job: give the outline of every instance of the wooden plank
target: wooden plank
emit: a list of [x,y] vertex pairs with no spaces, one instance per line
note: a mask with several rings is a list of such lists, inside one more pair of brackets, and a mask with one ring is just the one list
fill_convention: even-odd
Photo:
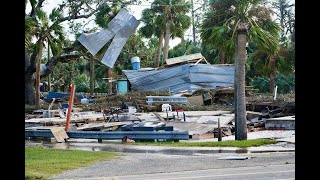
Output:
[[175,64],[183,62],[186,62],[192,60],[199,59],[203,57],[201,53],[196,53],[194,54],[186,55],[173,58],[170,58],[166,60],[166,64],[169,65]]
[[[53,118],[37,118],[27,119],[26,118],[25,123],[33,123],[50,124],[55,124],[64,125],[65,123],[65,118],[55,117]],[[78,123],[82,122],[91,121],[103,120],[104,118],[102,112],[101,114],[93,115],[80,115],[80,117],[72,117],[71,119],[71,123]]]
[[57,126],[37,126],[35,127],[28,127],[24,129],[40,130],[51,130],[49,129],[53,128]]
[[153,114],[157,116],[157,118],[161,120],[161,121],[165,121],[166,120],[157,113],[158,112],[153,112]]
[[54,137],[57,141],[58,142],[63,142],[64,140],[69,138],[66,132],[63,127],[51,127],[50,130],[52,133]]
[[101,123],[87,124],[81,127],[78,127],[77,130],[79,131],[95,128],[106,128],[116,126],[120,126],[124,125],[131,124],[134,122],[132,121],[126,121],[122,122],[115,122]]

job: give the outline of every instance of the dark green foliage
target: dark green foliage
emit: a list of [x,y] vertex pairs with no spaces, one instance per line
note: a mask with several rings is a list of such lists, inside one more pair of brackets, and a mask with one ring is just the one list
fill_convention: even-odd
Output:
[[254,79],[253,77],[252,84],[255,87],[253,88],[259,89],[259,92],[263,93],[261,92],[265,93],[269,91],[269,78],[261,77],[255,77]]
[[[277,91],[278,93],[283,94],[290,93],[291,91],[295,91],[295,74],[293,73],[290,74],[286,76],[286,75],[279,73],[278,73],[275,78],[275,83],[277,87],[278,85]],[[255,87],[253,88],[259,89],[260,94],[261,93],[264,93],[269,92],[269,78],[261,77],[255,77],[254,79],[253,77],[252,83],[251,85]]]
[[279,93],[283,94],[288,93],[292,91],[295,91],[295,74],[290,74],[287,76],[286,76],[283,74],[277,74],[276,78],[275,79],[276,84],[278,87],[278,93]]
[[172,49],[169,50],[168,56],[169,58],[181,56],[186,55],[192,54],[199,53],[201,52],[201,48],[193,44],[191,40],[187,40],[187,41],[181,43],[176,46]]

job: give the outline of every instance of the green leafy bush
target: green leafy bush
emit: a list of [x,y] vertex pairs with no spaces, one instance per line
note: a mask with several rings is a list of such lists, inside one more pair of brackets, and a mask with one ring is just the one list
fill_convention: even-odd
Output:
[[[295,90],[295,75],[294,73],[287,75],[287,76],[281,73],[278,73],[275,78],[275,83],[278,87],[277,92],[281,94],[285,94],[287,93],[294,92]],[[259,91],[260,93],[264,93],[269,92],[269,78],[263,77],[254,77],[251,85],[255,87],[253,88],[259,89]]]

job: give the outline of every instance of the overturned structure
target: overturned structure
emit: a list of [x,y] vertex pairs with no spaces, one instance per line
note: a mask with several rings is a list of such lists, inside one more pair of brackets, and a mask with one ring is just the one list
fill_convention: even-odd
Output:
[[168,91],[174,93],[187,92],[191,93],[192,92],[199,89],[212,89],[218,87],[229,87],[233,86],[234,82],[234,66],[228,65],[219,65],[197,64],[184,64],[158,70],[143,71],[143,69],[137,70],[123,70],[123,72],[127,77],[131,85],[132,90],[142,90],[161,91],[159,90]]

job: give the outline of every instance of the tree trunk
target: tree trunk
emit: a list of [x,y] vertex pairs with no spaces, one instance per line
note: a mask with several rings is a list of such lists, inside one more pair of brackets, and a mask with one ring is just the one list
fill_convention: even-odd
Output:
[[246,140],[247,138],[247,131],[246,116],[245,85],[245,72],[246,50],[246,34],[247,32],[245,28],[241,28],[241,29],[237,31],[237,66],[236,64],[237,71],[236,69],[237,74],[236,81],[236,91],[237,103],[236,107],[237,119],[235,120],[236,126],[235,136],[235,140]]
[[107,72],[108,76],[108,94],[111,95],[112,95],[112,68],[108,68]]
[[295,25],[293,25],[293,31],[291,35],[291,45],[293,48],[294,50],[295,48]]
[[64,86],[63,92],[68,93],[72,92],[71,91],[71,86],[73,78],[74,73],[73,73],[75,66],[74,68],[74,64],[70,64],[70,68],[68,72],[69,72],[69,77],[66,77],[66,81],[63,86]]
[[[36,48],[35,47],[32,53],[30,57],[30,55],[27,49],[25,49],[25,104],[34,105],[35,105],[36,97],[35,91],[36,87],[35,87],[33,74],[36,72],[37,66],[37,57],[38,51],[37,53]],[[48,60],[48,61],[46,65],[46,70],[42,76],[43,78],[47,77],[50,73],[52,73],[56,64],[60,62],[62,63],[66,63],[70,61],[70,60],[74,60],[79,59],[80,55],[62,55],[64,56],[52,57]],[[68,49],[75,49],[73,48],[65,48]],[[39,39],[37,43],[39,43]],[[60,90],[63,91],[63,90],[64,89]]]
[[34,105],[35,103],[35,93],[34,84],[33,86],[34,82],[34,78],[33,80],[32,76],[25,76],[25,104]]
[[47,90],[48,92],[51,91],[51,74],[49,74],[48,77],[48,89]]
[[162,65],[163,65],[165,61],[166,61],[168,57],[169,43],[171,32],[170,33],[170,28],[171,20],[170,19],[167,21],[166,28],[165,40],[164,47],[163,56]]
[[276,69],[275,62],[275,56],[272,56],[270,59],[269,63],[270,67],[270,82],[269,80],[270,84],[270,93],[273,94],[274,94],[275,80]]
[[156,60],[155,65],[156,68],[159,67],[160,57],[163,46],[163,43],[164,33],[162,30],[160,33],[159,42],[159,46],[158,47]]
[[41,40],[39,42],[38,62],[37,61],[36,76],[36,101],[35,106],[36,104],[36,109],[40,109],[40,70],[41,64],[42,52],[43,44]]
[[[49,74],[48,77],[48,90],[47,88],[48,92],[51,91],[51,74]],[[50,58],[50,49],[49,40],[48,42],[48,62]]]
[[[238,47],[237,49],[238,43],[237,45],[237,40],[235,40],[235,45],[234,60],[235,71],[234,78],[234,108],[235,120],[237,120],[237,83],[236,78],[238,77],[237,72],[237,63],[238,65],[237,61],[238,63],[237,57],[237,53]],[[239,128],[238,127],[238,123],[235,123],[235,129]]]
[[194,5],[193,0],[191,0],[192,8],[191,12],[192,16],[192,26],[193,40],[193,44],[196,45],[196,41],[195,30],[196,32],[195,27],[195,22],[194,18],[195,20],[194,13]]
[[[35,80],[33,76],[34,72],[36,68],[35,63],[31,61],[30,55],[27,49],[25,49],[25,104],[34,105],[35,105],[35,91],[34,84]],[[31,64],[32,62],[32,66],[31,68]],[[35,59],[32,60],[35,61]],[[33,56],[32,58],[34,58]]]
[[226,57],[224,51],[222,50],[220,50],[220,56],[219,54],[220,64],[225,64],[226,60],[225,62]]
[[94,58],[91,54],[90,58],[91,56],[90,61],[90,95],[92,96],[94,93]]

